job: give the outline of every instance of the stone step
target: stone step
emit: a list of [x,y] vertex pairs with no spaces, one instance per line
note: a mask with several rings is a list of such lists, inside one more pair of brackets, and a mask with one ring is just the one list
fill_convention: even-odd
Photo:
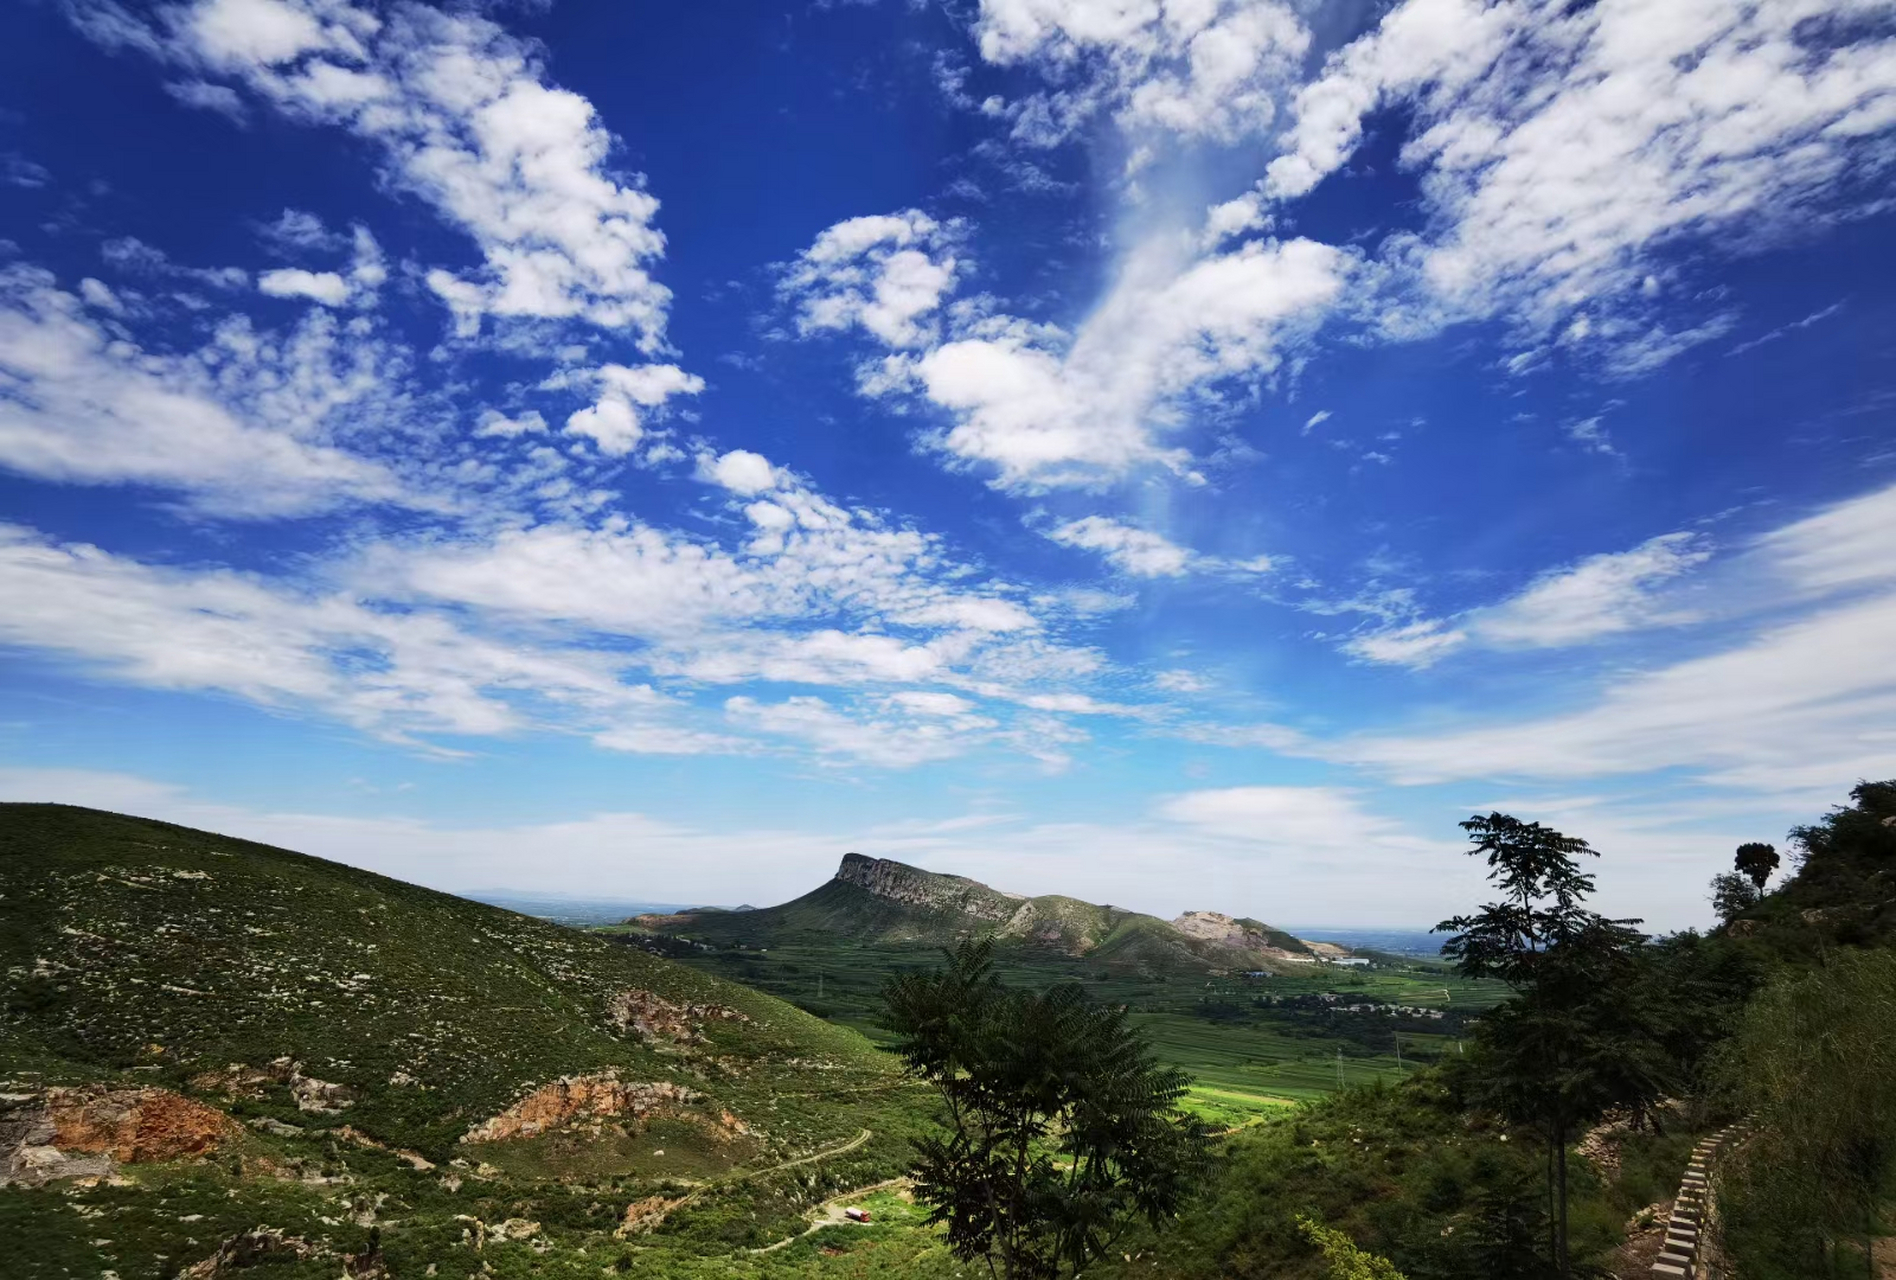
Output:
[[1677,1277],[1686,1277],[1689,1273],[1687,1268],[1661,1261],[1653,1265],[1652,1270],[1655,1276],[1664,1277],[1668,1280]]

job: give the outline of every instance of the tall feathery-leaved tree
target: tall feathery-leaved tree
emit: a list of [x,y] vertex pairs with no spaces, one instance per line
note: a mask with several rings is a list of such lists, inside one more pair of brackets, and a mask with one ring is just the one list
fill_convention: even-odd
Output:
[[1095,1004],[1073,983],[1037,993],[1005,987],[994,977],[990,942],[965,942],[946,954],[946,968],[898,976],[885,987],[886,1025],[899,1036],[897,1048],[913,1074],[933,1086],[942,1103],[942,1132],[917,1140],[916,1195],[931,1207],[930,1223],[943,1224],[955,1256],[1015,1280],[1038,1280],[1077,1273],[1138,1219],[1157,1226],[1175,1214],[1206,1159],[1203,1126],[1176,1106],[1189,1082],[1184,1072],[1160,1066],[1123,1009]]
[[1499,978],[1514,993],[1477,1023],[1477,1063],[1486,1100],[1512,1122],[1536,1129],[1545,1145],[1550,1263],[1561,1277],[1573,1274],[1568,1238],[1567,1145],[1608,1108],[1623,1107],[1639,1115],[1649,1110],[1662,1093],[1667,1068],[1659,1039],[1640,1003],[1632,998],[1643,939],[1631,919],[1610,920],[1583,906],[1596,887],[1578,859],[1598,855],[1584,840],[1498,812],[1463,821],[1476,857],[1485,855],[1499,899],[1435,927],[1453,933],[1442,948],[1465,976]]

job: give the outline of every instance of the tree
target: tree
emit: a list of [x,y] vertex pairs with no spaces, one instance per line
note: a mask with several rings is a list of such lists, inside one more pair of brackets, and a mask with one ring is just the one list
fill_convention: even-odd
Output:
[[1202,1125],[1176,1108],[1189,1080],[1183,1072],[1159,1066],[1123,1009],[1094,1005],[1076,984],[1063,984],[1039,995],[1002,986],[993,974],[989,941],[945,951],[946,969],[901,975],[885,986],[886,1022],[910,1071],[933,1086],[940,1097],[945,1132],[916,1140],[915,1193],[931,1207],[930,1224],[945,1224],[950,1249],[963,1261],[984,1260],[990,1271],[1017,1280],[1073,1274],[1107,1249],[1137,1219],[1156,1225],[1175,1214],[1205,1161],[1206,1137]]
[[1499,812],[1460,823],[1469,834],[1472,855],[1485,855],[1501,899],[1435,927],[1453,933],[1442,949],[1465,976],[1500,978],[1515,993],[1477,1023],[1477,1054],[1484,1096],[1511,1121],[1537,1128],[1545,1142],[1550,1252],[1558,1275],[1571,1275],[1567,1213],[1567,1142],[1610,1107],[1625,1107],[1638,1117],[1649,1111],[1662,1093],[1667,1069],[1659,1038],[1641,1007],[1632,999],[1644,939],[1629,920],[1609,920],[1582,905],[1596,885],[1576,859],[1597,854],[1585,841]]
[[1748,842],[1737,847],[1734,860],[1735,870],[1750,881],[1761,896],[1767,882],[1778,866],[1780,859],[1774,845],[1762,842]]
[[1753,880],[1737,872],[1727,872],[1714,876],[1710,882],[1711,890],[1710,900],[1720,921],[1727,924],[1760,901],[1760,893]]

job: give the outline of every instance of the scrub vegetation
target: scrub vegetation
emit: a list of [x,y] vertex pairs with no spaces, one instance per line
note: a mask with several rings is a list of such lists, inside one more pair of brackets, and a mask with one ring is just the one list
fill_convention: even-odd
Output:
[[[919,942],[782,936],[767,948],[631,930],[577,931],[292,853],[149,821],[56,806],[0,805],[0,1166],[0,1244],[11,1277],[540,1277],[968,1277],[986,1273],[980,1196],[957,1185],[983,1135],[943,1123],[944,1084],[926,1014],[959,965]],[[1010,1222],[1024,1273],[1199,1278],[1647,1276],[1694,1141],[1744,1115],[1753,1126],[1714,1166],[1725,1265],[1748,1280],[1869,1274],[1896,1186],[1896,783],[1863,784],[1848,805],[1793,833],[1779,872],[1754,842],[1729,869],[1752,890],[1715,932],[1652,939],[1588,912],[1590,850],[1568,836],[1497,814],[1470,820],[1473,851],[1493,860],[1495,899],[1448,923],[1456,970],[1387,958],[1362,969],[1318,964],[1262,976],[1151,963],[1101,964],[1045,946],[992,941],[977,959],[999,1026],[1058,1021],[1098,1034],[990,1036],[985,1107],[1024,1080],[1042,1092],[1024,1135],[1022,1203],[1098,1224],[1078,1250]],[[1084,1164],[1073,1108],[1110,1095],[1144,1102],[1099,1114],[1097,1201],[1042,1197]],[[1112,1155],[1124,1135],[1188,1134],[1210,1130],[1202,1174]],[[1087,1092],[1089,1044],[1120,1065],[1123,1088]]]

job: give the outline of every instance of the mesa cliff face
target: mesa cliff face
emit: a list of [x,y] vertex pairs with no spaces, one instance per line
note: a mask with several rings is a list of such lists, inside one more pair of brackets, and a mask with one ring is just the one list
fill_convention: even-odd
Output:
[[951,912],[983,920],[1004,921],[1015,915],[1026,900],[1022,895],[1005,893],[963,877],[929,872],[889,859],[873,858],[850,852],[844,856],[833,879],[861,888],[882,899],[930,911]]

